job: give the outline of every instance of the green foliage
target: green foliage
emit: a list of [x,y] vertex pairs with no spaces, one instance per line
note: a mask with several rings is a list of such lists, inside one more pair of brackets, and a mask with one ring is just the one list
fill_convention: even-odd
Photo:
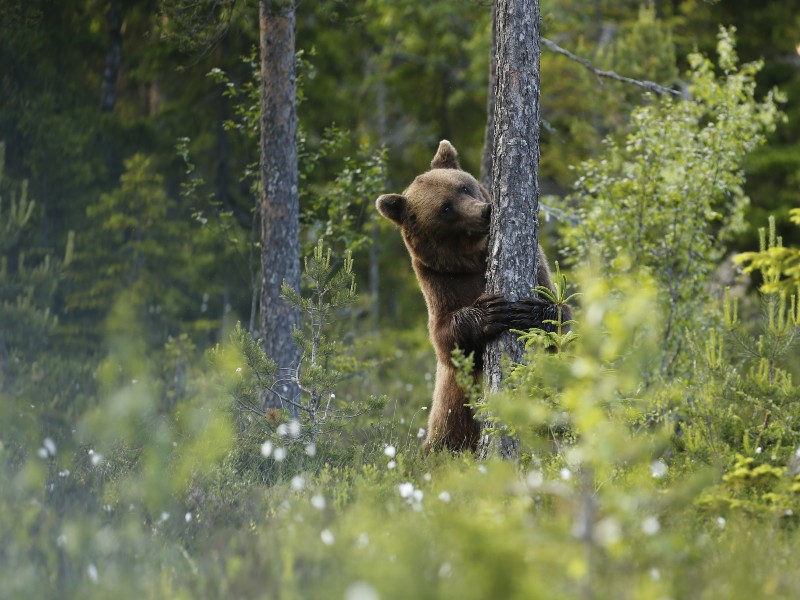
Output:
[[64,271],[71,261],[74,239],[70,232],[64,260],[55,259],[49,254],[25,244],[26,235],[34,223],[36,203],[28,197],[28,181],[23,181],[18,192],[4,182],[5,144],[0,141],[0,389],[19,393],[32,374],[41,368],[35,363],[41,352],[47,350],[59,321],[53,309],[58,288],[64,277]]
[[[570,165],[590,157],[593,192],[578,188],[587,226],[575,235],[610,273],[574,276],[585,298],[569,333],[525,333],[531,361],[510,371],[508,388],[490,399],[490,408],[524,440],[520,465],[441,454],[421,459],[419,435],[433,382],[423,303],[410,269],[398,267],[399,237],[370,246],[373,197],[408,180],[443,136],[478,157],[484,126],[489,18],[488,3],[396,0],[301,3],[297,5],[302,217],[310,278],[296,300],[304,309],[305,362],[295,374],[277,373],[246,327],[231,326],[255,298],[258,101],[256,3],[214,2],[119,3],[125,22],[115,110],[99,114],[97,97],[109,43],[103,2],[0,3],[0,128],[10,143],[0,195],[0,332],[9,354],[0,347],[0,597],[231,598],[739,598],[798,597],[798,414],[796,322],[791,230],[745,262],[766,273],[759,320],[747,308],[707,301],[706,281],[739,223],[747,193],[761,209],[771,202],[779,224],[797,202],[797,102],[785,105],[791,121],[742,167],[741,160],[777,122],[776,97],[756,100],[777,83],[795,98],[797,26],[779,0],[748,12],[743,1],[658,3],[658,12],[636,0],[544,2],[546,35],[603,68],[672,85],[690,47],[711,50],[717,21],[738,23],[742,57],[765,57],[765,68],[736,67],[724,35],[720,68],[693,57],[686,99],[657,101],[613,82],[602,86],[590,72],[560,56],[543,55],[543,186],[557,194],[571,184]],[[358,253],[371,247],[371,271],[379,273],[382,322],[367,318],[352,297],[352,282],[368,277]],[[307,410],[262,411],[264,391],[286,375],[300,378],[306,391],[294,402],[316,412],[318,435]],[[59,259],[74,229],[76,260]],[[615,140],[601,156],[597,140],[606,134]],[[391,149],[391,174],[377,147]],[[556,303],[569,300],[559,277]],[[352,249],[357,264],[334,259]]]
[[[301,225],[312,232],[304,247],[304,254],[312,253],[315,243],[314,239],[323,239],[338,252],[364,250],[369,240],[369,230],[376,217],[371,208],[373,200],[385,189],[386,150],[374,150],[366,141],[359,144],[352,154],[345,154],[353,144],[352,133],[329,123],[313,145],[302,122],[298,136],[298,164],[301,186],[298,191],[301,209]],[[250,69],[250,77],[243,83],[237,86],[222,69],[213,68],[207,76],[224,88],[223,95],[233,101],[234,117],[224,123],[226,129],[243,135],[254,147],[260,132],[260,72],[256,50],[242,60]],[[304,101],[306,82],[314,79],[316,71],[313,61],[317,52],[299,50],[296,57],[298,105]],[[258,162],[252,162],[242,177],[251,182],[254,193],[259,194]],[[184,147],[181,151],[187,161],[188,152]],[[330,172],[332,177],[323,177]]]
[[545,349],[549,349],[559,354],[564,352],[577,340],[577,336],[571,328],[577,322],[565,319],[565,307],[569,306],[571,302],[580,297],[580,293],[567,294],[567,277],[561,273],[559,265],[556,261],[556,272],[553,278],[554,291],[545,286],[536,286],[533,290],[536,294],[554,304],[557,308],[557,318],[551,321],[547,320],[543,322],[556,326],[554,331],[545,331],[541,329],[533,329],[520,335],[519,339],[523,341],[528,351],[535,345]]
[[[345,156],[334,180],[323,186],[309,187],[301,197],[303,209],[302,221],[314,230],[317,237],[340,252],[362,252],[370,242],[371,226],[376,222],[377,214],[372,209],[374,200],[385,190],[386,168],[386,150],[373,151],[368,145],[362,144],[356,154]],[[303,157],[305,169],[304,179],[308,180],[315,168],[343,151],[349,135],[333,126],[327,129],[316,152],[305,151]],[[308,242],[306,251],[310,253],[313,242]]]
[[[201,271],[212,255],[216,241],[194,231],[189,221],[166,192],[163,177],[155,172],[152,159],[138,154],[128,160],[118,188],[111,193],[101,195],[98,202],[87,207],[87,229],[77,247],[67,304],[70,310],[83,315],[108,314],[118,296],[124,295],[132,308],[148,325],[148,332],[162,332],[161,342],[171,332],[178,333],[182,327],[202,332],[216,328],[220,321],[206,314],[209,289],[203,290],[205,300],[190,297],[187,293],[192,275]],[[84,335],[97,335],[96,324],[86,323],[83,328]],[[204,224],[200,218],[198,228]]]
[[[520,465],[443,453],[422,459],[416,447],[383,423],[368,431],[351,422],[311,441],[307,416],[297,421],[281,413],[258,414],[259,387],[279,375],[247,331],[236,327],[229,344],[218,347],[199,362],[184,338],[171,341],[165,353],[170,367],[151,355],[128,306],[118,305],[110,322],[109,354],[98,370],[99,403],[82,417],[73,440],[29,436],[19,448],[4,433],[0,477],[0,573],[10,596],[226,597],[266,594],[278,597],[482,598],[595,597],[714,597],[724,588],[732,599],[773,594],[789,598],[797,592],[797,527],[779,527],[800,496],[794,447],[786,434],[780,450],[764,436],[762,453],[731,445],[729,464],[704,468],[701,454],[680,446],[692,426],[722,419],[735,394],[721,394],[701,381],[670,385],[642,379],[660,359],[662,330],[656,315],[658,284],[646,275],[579,275],[583,307],[574,326],[580,337],[559,353],[530,344],[531,362],[512,369],[505,391],[489,398],[490,409],[512,427],[525,446]],[[310,316],[305,344],[309,353],[321,314],[330,329],[339,308],[352,298],[352,269],[348,262],[337,269],[321,245],[307,263],[311,297],[297,297]],[[652,418],[663,397],[697,398],[704,393],[716,402],[715,414],[692,414],[682,403],[680,432],[670,418]],[[309,370],[305,388],[333,380]],[[731,572],[747,564],[748,575],[731,588]],[[167,385],[181,368],[184,376],[180,395]],[[757,428],[760,416],[741,411],[738,418]],[[391,364],[395,377],[405,377],[402,360]],[[331,363],[346,356],[338,349],[330,355]]]
[[731,233],[742,228],[743,211],[748,201],[742,188],[744,177],[742,161],[776,125],[780,117],[774,92],[761,102],[755,98],[755,77],[761,67],[760,62],[738,66],[732,31],[722,29],[719,36],[718,51],[721,76],[716,75],[712,62],[698,54],[690,55],[689,99],[679,101],[664,97],[632,112],[630,130],[622,143],[607,137],[603,155],[580,164],[574,193],[569,200],[577,209],[578,227],[561,229],[571,253],[579,258],[592,257],[610,267],[612,273],[644,268],[659,284],[667,317],[664,342],[668,350],[659,370],[668,374],[686,368],[685,346],[681,343],[684,328],[699,329],[704,321],[704,289]]
[[672,34],[666,23],[657,18],[655,4],[651,1],[640,5],[638,17],[629,27],[625,28],[608,48],[601,48],[601,58],[618,73],[632,78],[672,84],[678,79],[676,52]]
[[[269,438],[261,448],[266,457],[272,454],[272,438],[278,444],[314,448],[321,438],[334,437],[344,424],[366,412],[374,412],[383,409],[386,400],[374,397],[350,402],[335,397],[343,381],[371,365],[358,362],[354,355],[352,345],[346,346],[336,337],[336,318],[357,300],[352,257],[347,253],[340,268],[332,264],[332,253],[320,239],[311,256],[305,260],[304,278],[309,294],[303,295],[285,284],[282,293],[289,302],[301,311],[301,327],[294,332],[295,342],[302,350],[300,365],[278,372],[274,363],[266,357],[258,342],[238,325],[231,336],[231,342],[241,352],[246,368],[238,367],[236,385],[230,390],[235,402],[241,410],[247,411],[245,431]],[[279,404],[292,418],[287,421],[277,411],[260,409],[263,396],[277,399]],[[288,397],[285,392],[290,382],[301,390],[298,397]],[[288,451],[280,445],[281,453]]]
[[[725,330],[712,329],[705,339],[695,334],[688,337],[695,354],[694,379],[697,391],[688,403],[684,403],[680,412],[686,422],[681,425],[682,434],[677,441],[686,455],[725,468],[730,467],[735,454],[738,466],[734,467],[734,474],[744,462],[757,468],[770,469],[793,462],[796,448],[800,448],[800,386],[794,383],[789,369],[795,366],[796,349],[800,338],[800,314],[797,307],[797,296],[787,297],[784,292],[761,290],[761,318],[756,330],[751,323],[740,322],[737,300],[726,290],[723,309]],[[740,493],[745,486],[736,485],[732,491]],[[775,247],[774,234],[770,239],[770,247]],[[731,474],[728,483],[739,477]]]
[[[763,281],[761,290],[766,293],[782,292],[790,293],[797,289],[800,298],[800,248],[784,248],[782,238],[776,237],[775,228],[775,218],[769,217],[769,242],[767,243],[766,233],[763,227],[759,229],[760,237],[760,251],[741,253],[735,257],[736,263],[745,264],[745,272],[760,271]],[[800,226],[800,209],[792,209],[790,213],[792,222]]]

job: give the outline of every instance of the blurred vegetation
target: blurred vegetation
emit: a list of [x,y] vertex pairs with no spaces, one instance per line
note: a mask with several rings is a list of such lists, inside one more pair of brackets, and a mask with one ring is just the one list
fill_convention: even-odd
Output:
[[[5,598],[494,598],[795,598],[800,596],[800,393],[798,272],[800,154],[798,120],[800,18],[781,1],[748,2],[543,1],[543,34],[599,67],[678,88],[681,98],[657,98],[622,84],[603,81],[559,54],[542,56],[542,174],[545,243],[566,267],[557,300],[570,299],[576,321],[570,331],[525,333],[530,360],[508,368],[507,386],[482,406],[523,445],[520,463],[445,454],[421,457],[435,363],[425,327],[425,307],[398,234],[375,219],[372,202],[377,194],[401,188],[426,166],[438,139],[452,139],[470,170],[477,173],[484,128],[490,16],[489,3],[397,0],[299,2],[297,16],[304,284],[289,297],[305,314],[297,339],[305,354],[295,373],[279,373],[260,351],[254,324],[259,269],[254,208],[257,196],[257,6],[252,3],[116,0],[123,17],[121,63],[113,111],[97,108],[109,42],[106,2],[0,1],[0,420],[0,597]],[[303,394],[280,410],[261,410],[260,395],[278,393],[287,377],[301,383]]]

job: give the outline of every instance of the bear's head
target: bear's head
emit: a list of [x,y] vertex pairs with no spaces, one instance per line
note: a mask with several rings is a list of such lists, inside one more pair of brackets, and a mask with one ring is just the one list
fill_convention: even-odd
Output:
[[485,188],[471,175],[460,168],[457,151],[448,140],[442,140],[431,164],[431,170],[418,176],[402,194],[388,194],[380,196],[376,202],[377,210],[400,227],[407,247],[413,258],[429,268],[443,272],[481,272],[485,270],[491,210],[490,197]]

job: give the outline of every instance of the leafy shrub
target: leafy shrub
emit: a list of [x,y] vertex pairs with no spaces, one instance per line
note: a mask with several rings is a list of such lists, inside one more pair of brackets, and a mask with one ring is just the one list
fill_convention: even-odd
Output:
[[781,96],[774,91],[761,101],[755,98],[755,78],[762,66],[760,62],[738,66],[733,30],[720,30],[718,47],[720,77],[711,61],[697,53],[689,55],[690,70],[687,74],[689,98],[683,99],[661,98],[633,111],[628,133],[622,141],[606,137],[604,152],[597,158],[585,161],[578,167],[574,193],[567,201],[577,209],[577,227],[564,227],[562,233],[569,251],[577,260],[594,259],[618,273],[644,268],[658,284],[666,317],[663,343],[669,351],[662,358],[658,371],[665,374],[682,373],[687,367],[683,330],[702,330],[706,317],[704,292],[730,234],[742,228],[743,211],[748,202],[742,187],[744,176],[742,161],[747,154],[763,143],[765,134],[773,130],[782,117],[776,105]]

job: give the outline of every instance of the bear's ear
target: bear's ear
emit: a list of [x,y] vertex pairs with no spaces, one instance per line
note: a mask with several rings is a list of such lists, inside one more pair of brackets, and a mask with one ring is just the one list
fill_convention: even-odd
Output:
[[437,152],[431,163],[431,169],[460,169],[460,165],[458,159],[458,153],[452,144],[447,140],[442,140],[439,145]]
[[385,217],[393,221],[398,225],[402,224],[405,218],[407,205],[407,200],[405,196],[398,194],[386,194],[379,197],[376,201],[376,206],[379,212]]

